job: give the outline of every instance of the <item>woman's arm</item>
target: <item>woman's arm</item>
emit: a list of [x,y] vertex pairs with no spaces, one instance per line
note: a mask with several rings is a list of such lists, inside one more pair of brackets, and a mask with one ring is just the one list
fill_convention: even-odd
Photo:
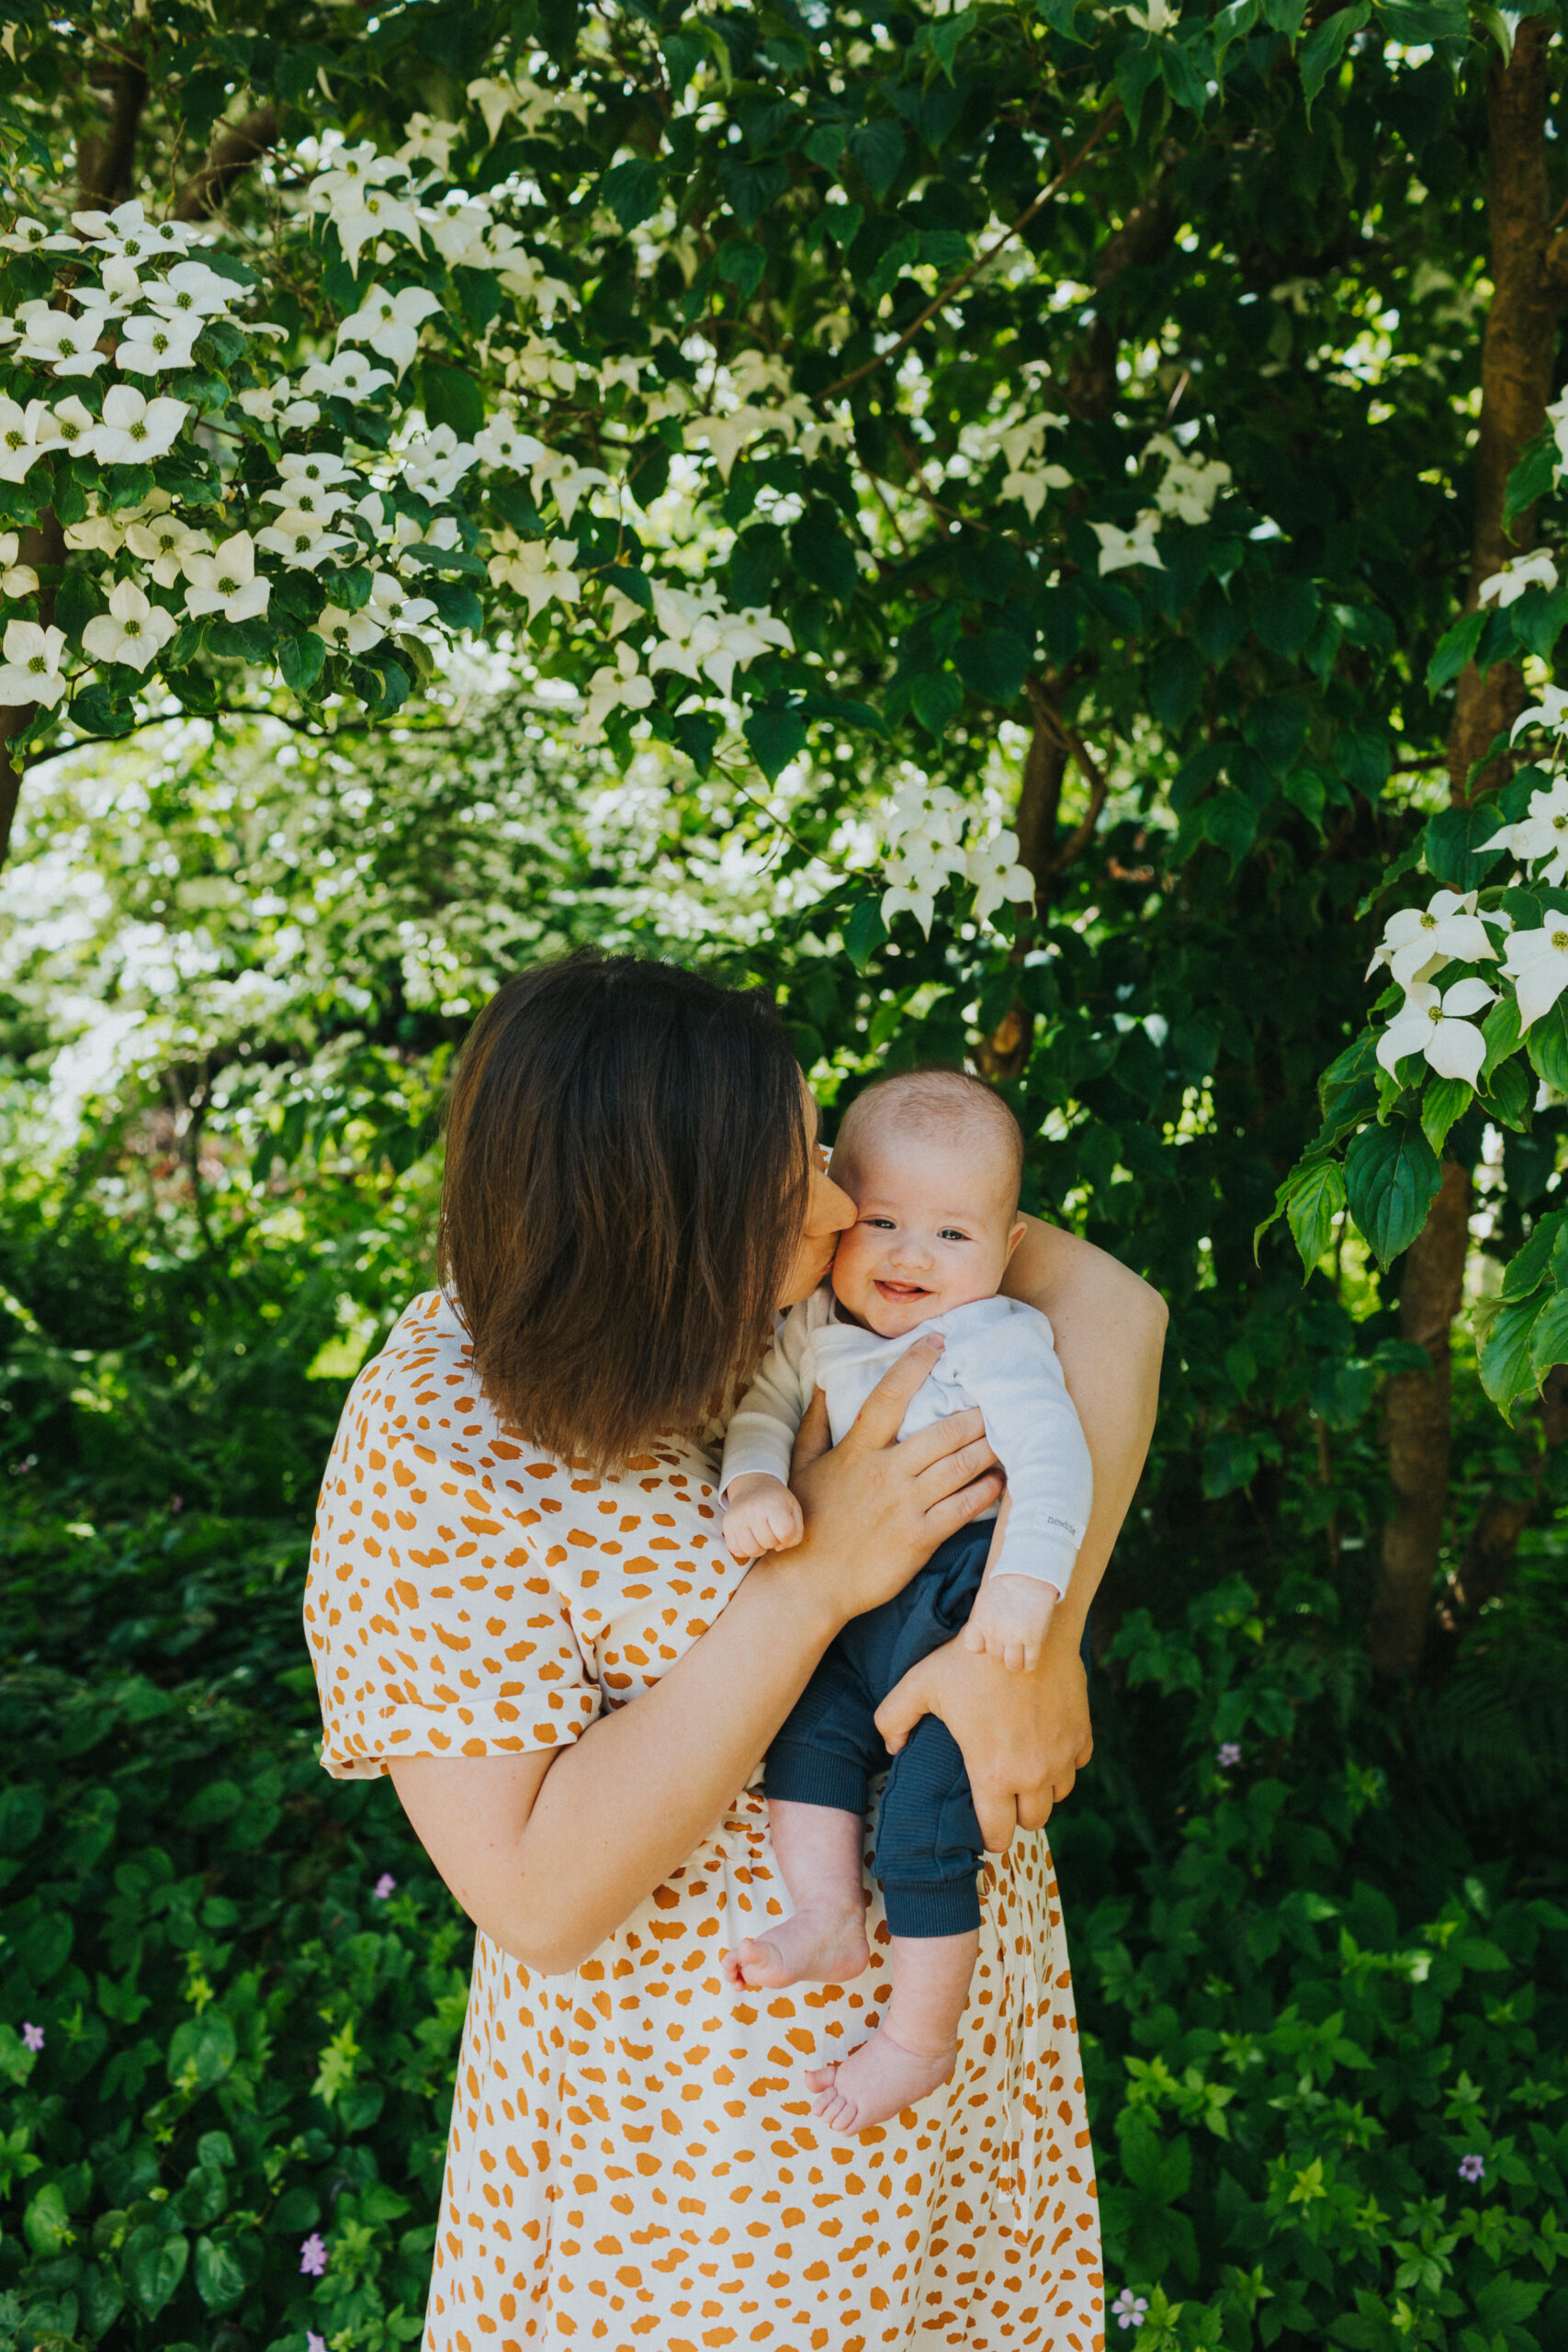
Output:
[[1005,1849],[1014,1827],[1037,1828],[1068,1792],[1093,1747],[1079,1648],[1084,1623],[1135,1490],[1153,1431],[1168,1309],[1157,1293],[1119,1262],[1083,1240],[1031,1218],[1008,1271],[1003,1289],[1044,1312],[1053,1326],[1059,1360],[1089,1447],[1094,1471],[1094,1507],[1067,1593],[1056,1608],[1038,1668],[1031,1675],[1010,1673],[996,1661],[951,1644],[912,1669],[883,1705],[877,1725],[896,1753],[923,1713],[940,1714],[964,1751],[982,1834],[992,1851]]
[[840,1625],[900,1589],[939,1543],[997,1498],[1000,1486],[979,1413],[956,1415],[901,1444],[895,1442],[909,1398],[929,1373],[937,1350],[924,1342],[904,1355],[879,1385],[844,1441],[797,1483],[807,1530],[799,1547],[759,1560],[714,1624],[651,1690],[596,1721],[574,1745],[558,1753],[479,1758],[412,1758],[392,1762],[391,1776],[414,1829],[452,1893],[482,1930],[525,1965],[553,1974],[575,1968],[698,1846],[737,1795]]

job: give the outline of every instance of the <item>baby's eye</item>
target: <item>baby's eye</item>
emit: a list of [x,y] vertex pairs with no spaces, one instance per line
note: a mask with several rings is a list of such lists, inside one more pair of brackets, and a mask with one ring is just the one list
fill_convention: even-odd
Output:
[[893,1222],[890,1218],[873,1216],[862,1221],[874,1229],[894,1230]]
[[958,1228],[942,1228],[938,1237],[945,1241],[965,1241],[971,1237]]

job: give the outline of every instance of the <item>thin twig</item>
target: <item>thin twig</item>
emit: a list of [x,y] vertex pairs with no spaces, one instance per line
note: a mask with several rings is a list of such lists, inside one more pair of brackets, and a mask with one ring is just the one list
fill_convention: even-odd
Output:
[[1044,205],[1078,172],[1108,128],[1123,110],[1119,98],[1104,111],[1079,153],[1043,187],[1017,220],[933,299],[897,339],[882,352],[829,387],[820,398],[831,400],[897,356],[916,335],[980,270],[1024,230]]

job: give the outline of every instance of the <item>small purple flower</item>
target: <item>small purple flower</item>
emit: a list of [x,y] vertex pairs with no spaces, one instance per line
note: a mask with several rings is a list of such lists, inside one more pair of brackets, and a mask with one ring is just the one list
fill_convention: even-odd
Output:
[[1119,2325],[1123,2330],[1140,2325],[1149,2308],[1147,2299],[1134,2295],[1130,2287],[1124,2287],[1111,2307],[1112,2314],[1117,2318]]
[[326,2339],[316,2332],[307,2332],[307,2352],[327,2352]]
[[299,2269],[302,2275],[319,2278],[325,2273],[328,2263],[328,2252],[325,2245],[319,2233],[313,2233],[301,2244]]
[[378,1902],[386,1902],[395,1891],[398,1883],[391,1873],[383,1871],[372,1891],[373,1899]]
[[1242,1750],[1238,1743],[1226,1741],[1217,1750],[1216,1761],[1222,1770],[1234,1768],[1242,1762]]
[[1470,2184],[1478,2183],[1485,2177],[1485,2160],[1483,2154],[1473,2152],[1467,2154],[1461,2159],[1458,2169],[1461,2177]]
[[22,2039],[25,2048],[30,2052],[37,2052],[44,2049],[46,2038],[44,2029],[34,2023],[25,2021],[22,2030]]

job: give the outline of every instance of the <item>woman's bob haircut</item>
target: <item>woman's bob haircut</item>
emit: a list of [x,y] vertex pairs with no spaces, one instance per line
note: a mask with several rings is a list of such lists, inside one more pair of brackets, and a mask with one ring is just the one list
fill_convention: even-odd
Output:
[[505,983],[477,1020],[457,1066],[447,1114],[439,1270],[468,1328],[482,1390],[504,1420],[543,1451],[601,1469],[624,1464],[659,1430],[697,1431],[762,1350],[803,1230],[811,1167],[800,1073],[774,1007],[764,992],[727,989],[670,965],[586,950],[532,967]]

